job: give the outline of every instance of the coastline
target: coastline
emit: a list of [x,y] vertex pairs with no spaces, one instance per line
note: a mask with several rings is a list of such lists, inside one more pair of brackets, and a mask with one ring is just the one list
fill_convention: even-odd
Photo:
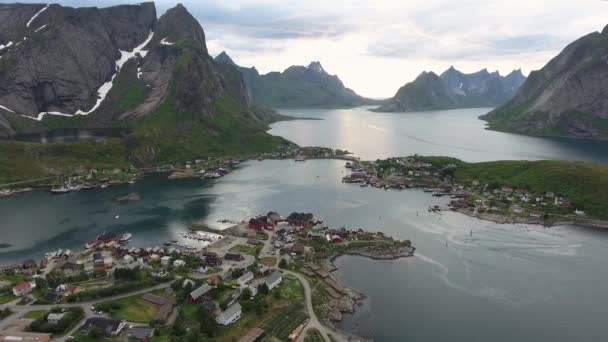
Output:
[[[328,272],[328,277],[322,281],[335,291],[327,291],[328,295],[323,304],[318,309],[320,312],[319,316],[323,324],[336,330],[341,330],[336,327],[335,323],[342,321],[345,315],[351,315],[355,313],[357,307],[364,305],[367,298],[366,294],[356,289],[348,287],[341,283],[332,272],[339,270],[334,261],[343,256],[357,256],[379,261],[395,260],[403,258],[413,257],[416,248],[412,246],[399,246],[401,247],[380,251],[376,251],[365,248],[336,252],[326,258],[320,260],[321,268]],[[350,331],[346,333],[352,334]]]

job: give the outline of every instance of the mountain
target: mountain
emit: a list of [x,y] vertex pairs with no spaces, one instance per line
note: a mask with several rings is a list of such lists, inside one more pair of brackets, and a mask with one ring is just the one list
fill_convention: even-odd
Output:
[[601,32],[591,33],[571,43],[559,54],[540,70],[532,72],[512,100],[481,118],[488,121],[490,129],[535,135],[563,136],[585,138],[608,138],[608,26]]
[[328,74],[319,62],[311,62],[307,67],[301,66],[292,66],[282,72],[271,72],[261,76],[255,68],[239,67],[226,52],[221,52],[214,60],[219,63],[238,67],[242,74],[252,101],[258,104],[274,108],[294,108],[309,107],[322,108],[351,107],[378,102],[377,101],[364,98],[357,94],[353,90],[346,88],[338,76]]
[[493,107],[501,104],[510,99],[518,88],[526,79],[519,69],[504,77],[497,72],[489,73],[486,68],[476,73],[465,74],[451,67],[440,75],[430,72],[423,72],[413,81],[400,88],[393,98],[389,99],[385,104],[374,110],[384,112],[401,112],[435,110],[476,107]]
[[265,133],[268,123],[278,118],[277,114],[252,107],[242,75],[236,67],[216,62],[208,53],[204,31],[196,19],[181,4],[174,7],[157,19],[154,2],[135,5],[123,5],[105,8],[71,8],[58,5],[30,5],[20,4],[0,5],[0,137],[9,138],[21,133],[42,132],[59,128],[128,128],[131,133],[123,141],[131,163],[165,162],[200,155],[237,151],[242,153],[268,149],[283,141]]

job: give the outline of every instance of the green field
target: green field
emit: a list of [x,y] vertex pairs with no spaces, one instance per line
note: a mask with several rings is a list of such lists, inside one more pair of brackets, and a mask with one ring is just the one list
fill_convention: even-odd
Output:
[[38,319],[44,317],[44,315],[48,312],[45,310],[33,310],[35,311],[30,311],[23,315],[22,318],[29,319]]
[[320,332],[316,329],[309,329],[307,333],[304,340],[306,342],[322,342],[324,341],[323,337]]
[[159,308],[155,305],[146,302],[141,299],[141,296],[134,296],[120,299],[113,301],[109,301],[98,304],[96,308],[104,311],[108,311],[111,317],[122,319],[132,322],[141,323],[147,323],[153,320]]
[[287,340],[289,334],[307,319],[307,316],[302,305],[298,303],[299,304],[292,304],[284,308],[275,311],[272,317],[262,324],[268,335],[274,336],[282,340]]
[[258,261],[258,263],[269,266],[273,266],[275,265],[277,260],[276,257],[263,257],[265,258],[260,258]]
[[12,292],[8,292],[0,294],[0,304],[3,304],[8,303],[18,298],[19,297],[14,296]]
[[229,249],[232,252],[238,252],[248,254],[253,256],[257,256],[259,250],[261,250],[262,246],[255,246],[241,245],[237,245]]

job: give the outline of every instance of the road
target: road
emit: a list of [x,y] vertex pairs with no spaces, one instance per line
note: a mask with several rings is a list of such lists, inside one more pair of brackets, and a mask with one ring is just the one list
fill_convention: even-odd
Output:
[[[13,311],[12,315],[0,321],[0,330],[2,330],[8,326],[13,320],[19,318],[29,311],[38,310],[45,310],[47,311],[54,307],[82,307],[84,311],[85,319],[92,317],[99,316],[92,311],[91,307],[98,303],[142,294],[153,291],[170,287],[171,282],[168,282],[151,287],[112,296],[94,300],[74,303],[47,305],[16,305],[18,300],[6,304],[0,305],[0,309],[9,308]],[[73,329],[62,338],[55,340],[60,341],[64,341],[66,337],[71,335],[81,326],[78,323]]]

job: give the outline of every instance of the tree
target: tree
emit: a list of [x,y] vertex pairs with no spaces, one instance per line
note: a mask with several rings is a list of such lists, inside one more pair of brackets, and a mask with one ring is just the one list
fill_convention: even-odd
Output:
[[279,263],[279,267],[283,269],[287,268],[288,264],[287,260],[283,258],[282,258]]
[[263,295],[267,295],[269,293],[269,289],[265,282],[263,283],[258,286],[258,292]]
[[252,293],[250,289],[248,288],[246,288],[241,291],[240,298],[244,300],[248,300],[252,297]]
[[102,333],[101,329],[96,326],[91,326],[89,329],[87,336],[94,339],[102,337],[103,335],[103,331]]

